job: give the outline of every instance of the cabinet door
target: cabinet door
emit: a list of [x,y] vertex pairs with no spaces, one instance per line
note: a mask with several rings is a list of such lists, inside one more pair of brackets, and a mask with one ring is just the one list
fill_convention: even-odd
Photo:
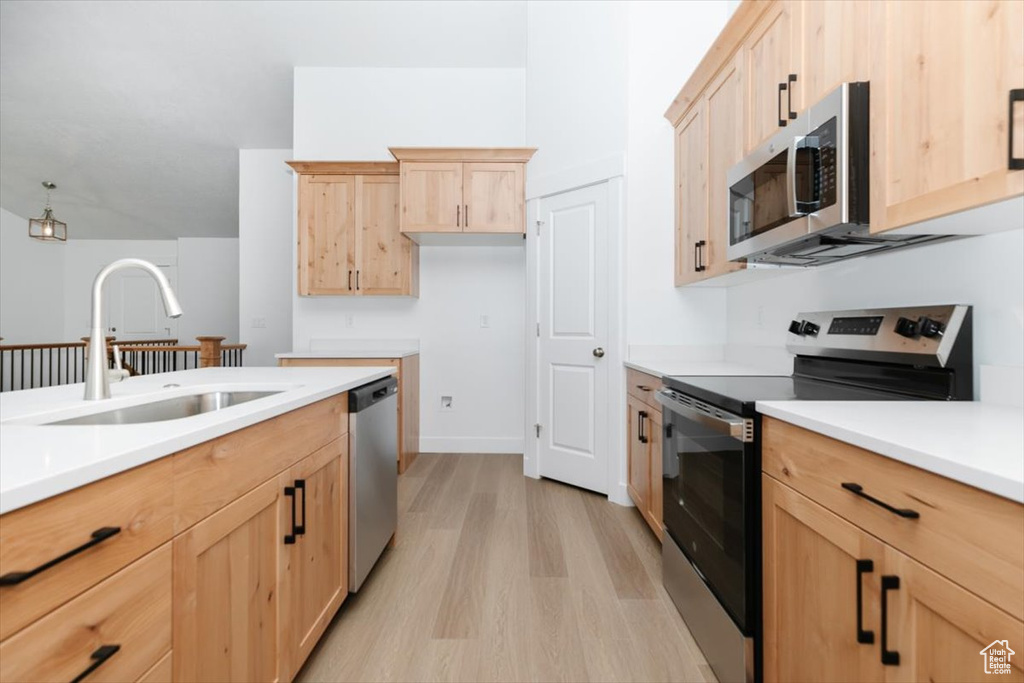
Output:
[[705,268],[704,277],[713,277],[744,268],[743,264],[730,262],[727,255],[729,222],[727,174],[730,168],[741,160],[743,155],[743,128],[744,124],[743,107],[742,59],[737,56],[727,64],[709,86],[706,95],[708,138],[708,198],[706,242],[701,254]]
[[525,229],[524,208],[525,199],[524,180],[524,165],[519,163],[464,163],[463,169],[464,232],[524,233]]
[[[1001,681],[1024,681],[1021,663],[1024,658],[1024,624],[1003,611],[891,547],[886,547],[885,575],[898,578],[899,586],[887,591],[887,649],[899,654],[899,663],[884,667],[889,681],[929,681],[935,683],[954,683],[997,679]],[[1015,654],[1009,657],[1009,671],[995,676],[986,673],[987,655],[981,655],[982,650],[994,643],[997,650],[1005,639]]]
[[401,162],[401,200],[402,204],[401,223],[401,232],[461,232],[464,223],[463,210],[463,164],[459,162]]
[[356,249],[357,253],[355,287],[357,295],[407,295],[413,293],[413,260],[414,242],[400,233],[399,216],[400,194],[399,176],[377,176],[356,176],[356,191],[358,198],[356,210],[357,236]]
[[645,435],[649,440],[649,493],[647,503],[647,518],[659,540],[663,538],[663,493],[662,470],[663,424],[661,411],[648,410],[649,417],[645,426]]
[[[780,0],[770,7],[754,28],[743,46],[744,62],[743,66],[747,91],[747,151],[753,149],[780,129],[780,120],[787,122],[789,111],[799,112],[803,104],[799,80],[791,93],[788,88],[789,74],[797,74],[799,79],[801,45],[799,24],[801,12],[800,3],[787,0]],[[780,84],[787,84],[787,90],[781,93],[780,103]]]
[[[879,574],[883,568],[883,545],[873,537],[771,477],[763,474],[763,534],[764,678],[766,682],[882,681],[884,674],[879,657]],[[857,642],[860,629],[872,632],[871,643]],[[858,570],[858,563],[870,561],[874,571]],[[858,625],[858,611],[863,617]]]
[[[301,533],[296,535],[294,543],[282,545],[280,556],[282,659],[287,678],[293,677],[306,659],[348,593],[348,437],[342,437],[305,458],[282,475],[281,484],[294,494],[296,501],[295,522],[302,525]],[[286,534],[291,532],[293,519],[290,496],[285,495],[288,505],[281,506],[279,524]]]
[[182,682],[205,681],[227,682],[274,681],[286,678],[280,668],[278,614],[279,591],[278,570],[284,532],[279,526],[281,490],[276,476],[179,535],[173,542],[173,666],[175,680]]
[[803,48],[802,65],[795,88],[804,107],[811,106],[842,83],[869,80],[872,41],[870,31],[870,0],[815,0],[801,3],[803,14],[800,22]]
[[646,516],[649,492],[649,444],[641,440],[644,419],[643,414],[649,411],[648,407],[644,404],[631,397],[627,397],[628,440],[627,463],[627,491],[640,512]]
[[335,175],[299,175],[299,295],[345,295],[354,293],[351,280],[354,271],[355,209],[355,177]]
[[871,232],[879,232],[1007,198],[1024,193],[1024,171],[1009,171],[1009,130],[1013,124],[1017,141],[1024,137],[1024,109],[1018,104],[1015,120],[1010,122],[1009,90],[1024,87],[1024,50],[1020,31],[1024,21],[1024,3],[1013,1],[922,1],[910,2],[878,2],[871,6],[872,35],[881,36],[881,44],[872,50],[870,114],[871,141]]
[[699,257],[697,250],[703,247],[699,243],[707,239],[707,132],[705,118],[705,99],[697,101],[676,127],[675,136],[676,166],[675,170],[676,184],[675,286],[680,286],[702,279],[704,274],[699,269]]

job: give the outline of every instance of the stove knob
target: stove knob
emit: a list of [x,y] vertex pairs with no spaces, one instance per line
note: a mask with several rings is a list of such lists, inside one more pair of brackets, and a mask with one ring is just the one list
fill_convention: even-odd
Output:
[[900,335],[905,337],[912,338],[916,337],[918,333],[918,322],[901,316],[897,321],[895,328],[895,332]]
[[819,326],[807,320],[801,322],[800,326],[803,334],[812,336],[816,336],[820,330]]
[[802,328],[802,324],[800,321],[792,320],[789,326],[789,332],[793,334],[799,335],[803,334]]
[[917,321],[917,325],[920,335],[929,338],[931,338],[942,335],[944,331],[943,325],[939,322],[922,315]]

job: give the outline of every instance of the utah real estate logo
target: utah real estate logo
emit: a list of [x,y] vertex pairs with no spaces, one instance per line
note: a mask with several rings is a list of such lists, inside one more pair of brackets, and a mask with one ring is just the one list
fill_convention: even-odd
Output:
[[1010,649],[1008,640],[996,640],[980,651],[980,653],[984,659],[984,672],[987,674],[1011,674],[1010,657],[1016,653]]

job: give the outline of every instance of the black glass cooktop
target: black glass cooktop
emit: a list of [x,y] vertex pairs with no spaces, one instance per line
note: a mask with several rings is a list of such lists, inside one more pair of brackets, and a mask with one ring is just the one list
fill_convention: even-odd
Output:
[[739,414],[752,414],[755,401],[784,400],[820,400],[845,401],[909,400],[907,395],[794,376],[667,376],[662,379],[666,386],[708,403]]

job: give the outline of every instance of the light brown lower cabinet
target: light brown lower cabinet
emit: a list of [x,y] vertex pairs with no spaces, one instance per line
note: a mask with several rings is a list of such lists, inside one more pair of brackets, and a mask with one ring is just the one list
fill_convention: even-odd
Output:
[[[0,646],[0,683],[31,681],[216,681],[290,681],[302,665],[348,593],[348,462],[347,395],[341,394],[0,517],[3,550],[0,565],[0,609],[11,612]],[[90,537],[95,541],[72,558],[45,565]],[[211,490],[192,484],[203,476],[223,484]],[[49,546],[32,540],[31,533],[51,539]],[[172,520],[185,526],[172,538]],[[28,609],[39,597],[43,611]],[[51,596],[51,585],[66,586]],[[163,543],[146,551],[155,538]],[[105,534],[96,542],[96,528]]]
[[[998,531],[1008,544],[1017,544],[1024,533],[1024,508],[1006,517],[1002,508],[1017,505],[945,479],[943,485],[948,489],[934,502],[923,495],[909,492],[935,476],[896,462],[887,479],[869,479],[878,455],[766,418],[764,432],[763,518],[764,678],[765,682],[834,681],[865,681],[954,683],[985,680],[1024,681],[1023,656],[1011,656],[1007,673],[987,674],[985,648],[1006,640],[1011,650],[1024,654],[1024,622],[1016,614],[1017,594],[992,602],[963,586],[960,565],[937,561],[932,568],[921,559],[947,553],[943,538],[961,530],[933,525],[947,507],[989,511],[992,524],[975,528],[976,535]],[[852,471],[862,476],[868,494],[892,506],[891,511],[840,486]],[[1024,578],[1024,558],[1021,554],[1014,565],[999,570],[1003,581],[1013,586]],[[968,552],[980,571],[993,571],[993,562],[977,550]],[[894,526],[879,537],[865,530],[867,524],[877,525],[886,515]],[[834,489],[844,497],[835,499],[850,506],[829,504]],[[816,463],[835,460],[825,471]],[[793,487],[771,475],[791,478]],[[936,569],[951,570],[957,581]],[[920,516],[896,514],[912,509]],[[1012,526],[1000,528],[1005,519]],[[861,457],[865,466],[855,467]]]
[[663,537],[662,518],[662,423],[661,411],[653,396],[662,385],[661,379],[628,368],[627,373],[627,492],[640,513],[659,539]]

